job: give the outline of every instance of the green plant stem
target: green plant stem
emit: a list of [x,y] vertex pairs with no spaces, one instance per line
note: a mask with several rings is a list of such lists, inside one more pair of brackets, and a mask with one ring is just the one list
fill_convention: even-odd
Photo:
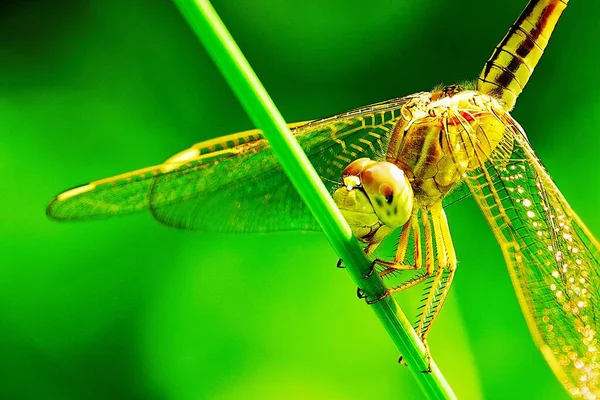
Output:
[[[385,292],[385,288],[376,273],[367,279],[362,278],[370,268],[370,264],[336,205],[303,151],[287,127],[283,118],[211,5],[208,0],[174,0],[178,7],[219,68],[255,125],[263,131],[285,172],[319,223],[330,242],[358,286],[373,299]],[[422,373],[429,367],[425,348],[396,302],[390,295],[371,306],[384,326],[428,398],[433,399],[456,398],[434,361],[430,359],[431,373]]]

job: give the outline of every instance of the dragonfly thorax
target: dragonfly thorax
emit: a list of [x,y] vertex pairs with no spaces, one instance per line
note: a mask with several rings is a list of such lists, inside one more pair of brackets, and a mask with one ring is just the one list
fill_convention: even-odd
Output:
[[422,207],[428,207],[440,201],[457,184],[462,180],[466,173],[487,160],[503,138],[506,123],[514,123],[512,119],[496,99],[472,90],[457,91],[458,86],[452,86],[435,92],[425,92],[403,105],[401,115],[392,133],[386,155],[386,160],[397,165],[405,172],[411,183],[417,204]]

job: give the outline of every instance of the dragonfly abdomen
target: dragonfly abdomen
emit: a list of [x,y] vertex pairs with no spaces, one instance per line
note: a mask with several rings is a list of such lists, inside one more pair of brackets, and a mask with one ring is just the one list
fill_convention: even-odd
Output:
[[517,98],[523,90],[546,47],[550,36],[560,16],[566,7],[569,0],[540,0],[531,1],[499,45],[496,48],[490,59],[486,63],[477,82],[477,90],[496,97],[502,100],[506,110],[511,110],[514,106]]

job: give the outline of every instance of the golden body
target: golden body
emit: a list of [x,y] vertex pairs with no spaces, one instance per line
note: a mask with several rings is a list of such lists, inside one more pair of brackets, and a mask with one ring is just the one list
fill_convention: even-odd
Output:
[[402,117],[397,123],[391,136],[386,155],[386,161],[396,164],[406,173],[411,183],[418,206],[427,208],[439,202],[461,181],[468,170],[478,167],[480,159],[487,159],[503,137],[504,127],[496,115],[505,113],[497,100],[489,96],[473,91],[468,91],[458,86],[451,86],[441,90],[423,93],[403,106],[401,112]]
[[[353,212],[349,222],[370,256],[390,232],[402,227],[394,260],[377,260],[382,278],[402,270],[414,270],[416,275],[387,290],[389,295],[426,281],[426,295],[416,328],[424,342],[449,290],[457,264],[443,205],[460,182],[467,186],[484,215],[502,250],[515,290],[533,338],[560,381],[572,396],[593,399],[600,397],[600,352],[597,347],[600,264],[600,245],[565,200],[535,154],[520,126],[509,114],[543,52],[568,0],[532,0],[487,61],[473,91],[453,86],[369,105],[338,115],[290,127],[325,183],[331,187],[348,165],[363,157],[377,163],[392,163],[402,170],[400,193],[411,193],[410,212],[395,219],[395,201],[371,203],[369,198],[353,193],[354,185],[338,186],[333,196],[341,210]],[[83,185],[58,195],[48,206],[47,214],[54,219],[71,220],[98,218],[149,209],[157,220],[174,227],[230,232],[264,232],[286,229],[317,229],[316,223],[279,167],[262,132],[254,130],[200,143],[158,165]],[[362,178],[346,180],[359,188]]]

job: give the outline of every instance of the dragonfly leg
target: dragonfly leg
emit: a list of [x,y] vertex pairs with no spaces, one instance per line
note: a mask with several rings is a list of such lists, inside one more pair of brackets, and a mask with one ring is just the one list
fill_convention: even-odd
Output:
[[372,299],[368,299],[368,295],[360,288],[361,287],[357,288],[357,297],[360,299],[365,299],[365,302],[370,305],[374,304],[381,300],[390,295],[389,291],[387,290],[382,294]]
[[[438,267],[429,288],[428,288],[416,330],[425,343],[426,337],[439,313],[448,293],[452,283],[457,264],[456,257],[445,213],[440,203],[430,209],[436,248],[436,262]],[[426,241],[433,239],[426,236]],[[434,246],[426,246],[428,250]]]
[[[395,259],[404,261],[408,245],[409,237],[412,232],[414,239],[414,264],[408,264],[401,262],[396,262],[392,263],[375,260],[378,265],[383,263],[387,268],[383,271],[379,273],[380,277],[386,277],[384,276],[400,271],[413,270],[419,270],[423,267],[422,254],[421,230],[419,225],[418,212],[414,212],[410,219],[403,227],[398,250]],[[423,274],[414,277],[392,288],[387,289],[383,294],[376,298],[371,300],[367,300],[367,304],[372,304],[390,295],[407,289],[417,285],[431,276],[435,264],[432,254],[432,249],[428,248],[426,252],[425,270]],[[430,224],[425,213],[421,213],[425,230],[426,245],[431,247],[432,241],[426,238],[431,236]]]
[[403,365],[404,366],[408,366],[408,365],[404,359],[402,355],[400,355],[398,359],[398,363]]
[[369,279],[374,271],[377,264],[376,260],[373,260],[373,261],[371,264],[367,273],[363,275],[363,279]]
[[425,353],[427,361],[427,369],[420,372],[423,373],[428,374],[432,372],[431,365],[431,357],[428,342],[425,340],[422,341],[425,347]]
[[[425,242],[425,271],[420,275],[414,277],[392,288],[388,289],[388,294],[393,294],[405,290],[418,284],[424,281],[432,275],[434,271],[435,263],[433,256],[433,250],[431,226],[427,214],[422,211],[421,218],[424,230]],[[419,270],[423,267],[422,254],[422,249],[421,232],[417,215],[413,214],[410,221],[413,234],[415,247],[414,250],[414,265],[398,265],[389,268],[381,272],[379,276],[383,277],[399,270]],[[404,248],[402,258],[407,250]],[[399,245],[399,253],[401,249]],[[405,240],[408,242],[408,238]]]
[[[374,260],[371,264],[367,273],[363,275],[363,279],[368,279],[372,274],[375,269],[376,264],[376,260]],[[344,264],[343,266],[343,261],[340,257],[337,262],[336,267],[342,269],[346,268]]]
[[[374,243],[369,243],[364,249],[364,251],[367,257],[370,257],[378,247],[381,243],[382,242],[376,242]],[[371,264],[369,270],[366,274],[363,275],[363,279],[368,279],[372,274],[377,264],[377,259],[375,259]]]
[[400,270],[415,270],[420,268],[420,265],[408,265],[405,262],[406,252],[407,252],[410,235],[412,232],[415,239],[415,251],[420,244],[416,242],[420,239],[420,235],[417,217],[418,210],[415,210],[409,220],[403,225],[399,239],[398,246],[393,262],[391,262],[379,259],[375,259],[375,263],[386,268],[380,275],[385,275]]
[[[456,264],[453,248],[443,210],[440,205],[432,210],[423,210],[421,214],[421,222],[423,226],[425,247],[425,271],[422,275],[412,279],[387,291],[393,293],[404,290],[433,277],[433,283],[428,293],[425,309],[421,314],[417,332],[425,346],[427,362],[427,369],[421,373],[431,373],[431,358],[428,344],[426,340],[426,335],[440,309],[450,284]],[[438,284],[441,288],[438,293],[435,282],[440,280],[439,276],[446,270],[451,270],[450,280],[442,282],[447,285]],[[415,263],[421,259],[420,243],[419,248],[415,248]],[[398,362],[404,362],[401,355]],[[436,251],[434,255],[434,242]],[[454,260],[453,264],[448,260]],[[423,328],[427,322],[427,328]]]

